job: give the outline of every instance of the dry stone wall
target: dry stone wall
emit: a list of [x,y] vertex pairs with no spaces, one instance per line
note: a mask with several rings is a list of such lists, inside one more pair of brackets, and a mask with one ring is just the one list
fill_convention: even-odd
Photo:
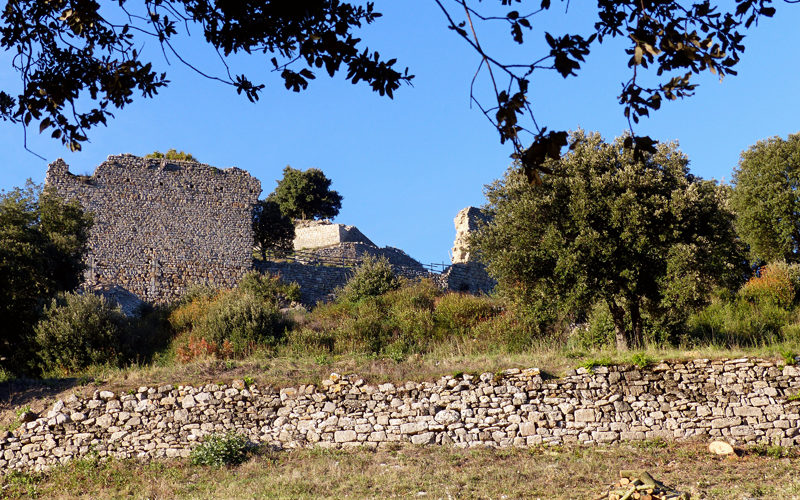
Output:
[[571,444],[590,445],[630,440],[661,439],[669,440],[724,439],[734,444],[767,443],[784,446],[800,446],[800,402],[789,399],[800,391],[800,368],[757,359],[738,359],[726,361],[665,362],[646,368],[625,366],[575,370],[558,379],[546,379],[535,369],[512,369],[496,374],[446,376],[435,382],[369,385],[357,377],[332,374],[320,387],[312,385],[279,389],[248,387],[241,381],[226,385],[142,387],[124,395],[101,390],[85,400],[74,396],[56,403],[46,416],[23,425],[12,434],[0,435],[0,471],[43,469],[90,453],[121,458],[185,457],[207,434],[234,431],[242,433],[255,443],[279,448],[364,446],[373,448],[404,441],[419,445],[482,446],[496,447]]
[[191,284],[205,284],[216,287],[233,287],[242,275],[252,268],[252,209],[261,190],[259,181],[239,168],[220,169],[193,162],[141,158],[131,155],[111,156],[97,168],[93,176],[74,176],[62,159],[50,165],[46,178],[46,185],[54,188],[58,194],[68,199],[77,199],[95,218],[90,236],[85,283],[90,286],[119,286],[147,301],[159,303],[176,299]]

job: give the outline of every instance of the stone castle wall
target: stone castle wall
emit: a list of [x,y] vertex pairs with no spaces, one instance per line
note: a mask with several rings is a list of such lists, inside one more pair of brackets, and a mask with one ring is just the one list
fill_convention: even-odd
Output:
[[147,301],[159,303],[177,299],[185,289],[193,284],[205,284],[216,287],[232,287],[244,273],[252,268],[252,209],[261,190],[259,181],[237,167],[224,170],[193,162],[141,158],[131,155],[109,156],[90,177],[72,175],[63,160],[55,161],[48,169],[45,183],[67,199],[76,199],[95,219],[90,236],[85,281],[87,285],[117,285]]
[[420,445],[484,446],[495,447],[574,444],[588,445],[650,439],[679,440],[725,439],[733,444],[800,445],[800,401],[790,399],[800,391],[800,368],[757,359],[741,359],[724,361],[697,360],[685,362],[666,362],[645,368],[618,366],[573,370],[560,379],[543,378],[537,369],[513,369],[497,374],[446,376],[435,382],[369,385],[357,377],[332,375],[318,387],[312,385],[279,389],[249,387],[240,381],[226,385],[142,387],[125,395],[104,391],[83,399],[74,396],[56,403],[48,414],[19,428],[12,435],[0,433],[0,471],[42,469],[94,452],[102,456],[145,459],[185,456],[210,432],[239,431],[256,443],[280,448],[378,446],[405,441]]
[[298,221],[295,225],[295,237],[293,243],[294,250],[312,249],[326,247],[346,242],[359,242],[374,246],[374,243],[367,238],[357,227],[334,223],[326,220],[321,221]]

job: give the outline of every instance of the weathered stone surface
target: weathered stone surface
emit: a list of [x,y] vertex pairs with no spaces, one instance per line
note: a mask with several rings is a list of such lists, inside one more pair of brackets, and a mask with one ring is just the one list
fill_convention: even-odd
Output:
[[108,157],[89,177],[72,175],[62,159],[50,164],[45,182],[64,198],[77,200],[95,218],[89,240],[85,284],[89,287],[118,286],[144,300],[159,303],[177,299],[187,287],[199,282],[220,288],[234,286],[245,272],[252,268],[252,209],[261,190],[259,181],[236,167],[223,170],[195,162],[140,158],[128,154]]
[[12,470],[40,470],[95,451],[102,457],[184,457],[209,433],[233,430],[245,434],[250,441],[280,448],[375,446],[392,442],[462,446],[529,446],[578,443],[586,445],[648,439],[682,440],[705,436],[732,444],[760,444],[800,445],[800,403],[786,400],[800,390],[800,380],[766,360],[742,360],[730,361],[665,362],[651,368],[605,367],[593,371],[575,369],[559,379],[542,380],[539,371],[514,369],[474,376],[443,377],[435,382],[369,385],[356,376],[333,374],[319,387],[308,385],[279,389],[219,385],[140,388],[134,395],[97,392],[85,399],[74,397],[56,403],[43,417],[21,425],[13,434],[0,435],[0,474]]

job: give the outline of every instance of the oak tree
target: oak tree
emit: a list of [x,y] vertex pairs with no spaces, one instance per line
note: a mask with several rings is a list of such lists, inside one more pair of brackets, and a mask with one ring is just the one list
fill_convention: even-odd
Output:
[[284,255],[290,253],[293,249],[293,242],[295,233],[293,220],[282,213],[278,204],[273,200],[260,200],[254,208],[253,225],[255,244],[264,261],[267,257],[267,253],[274,253],[278,255]]
[[342,196],[336,191],[330,189],[331,181],[320,169],[310,168],[304,171],[287,166],[284,170],[282,178],[273,192],[268,196],[268,200],[276,203],[282,213],[289,218],[307,220],[311,219],[332,218],[336,216],[341,208]]
[[794,134],[785,139],[774,137],[758,142],[742,153],[738,165],[734,170],[733,182],[735,186],[732,199],[732,203],[737,215],[737,228],[742,238],[749,246],[751,258],[765,262],[784,260],[790,263],[800,262],[800,166],[800,134]]
[[83,256],[86,250],[91,220],[76,201],[67,203],[49,191],[30,185],[24,189],[17,189],[0,194],[0,359],[0,366],[17,373],[32,369],[34,341],[33,327],[45,306],[60,292],[72,290],[79,285],[83,268]]
[[513,165],[503,178],[487,187],[488,213],[494,217],[472,240],[503,292],[514,298],[533,299],[544,295],[579,316],[599,300],[606,303],[612,316],[619,350],[644,345],[644,318],[686,313],[705,303],[713,286],[722,285],[735,289],[742,279],[743,252],[734,232],[732,212],[726,208],[726,189],[689,174],[687,158],[672,144],[659,144],[654,152],[640,156],[624,146],[624,136],[608,144],[597,134],[578,131],[570,137],[570,151],[558,160],[551,160],[544,164],[550,173],[542,174],[540,184],[530,184],[521,169]]

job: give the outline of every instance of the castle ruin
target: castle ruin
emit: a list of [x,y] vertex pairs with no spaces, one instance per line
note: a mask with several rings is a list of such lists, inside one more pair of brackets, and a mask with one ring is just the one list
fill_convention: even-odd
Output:
[[246,272],[252,269],[252,211],[261,190],[260,181],[238,168],[220,169],[200,163],[159,159],[148,159],[125,154],[111,157],[97,167],[92,177],[71,174],[67,165],[61,158],[48,167],[45,184],[66,200],[77,200],[94,218],[86,259],[85,285],[90,286],[112,286],[121,287],[148,302],[163,303],[177,299],[192,284],[202,284],[214,287],[233,287]]

